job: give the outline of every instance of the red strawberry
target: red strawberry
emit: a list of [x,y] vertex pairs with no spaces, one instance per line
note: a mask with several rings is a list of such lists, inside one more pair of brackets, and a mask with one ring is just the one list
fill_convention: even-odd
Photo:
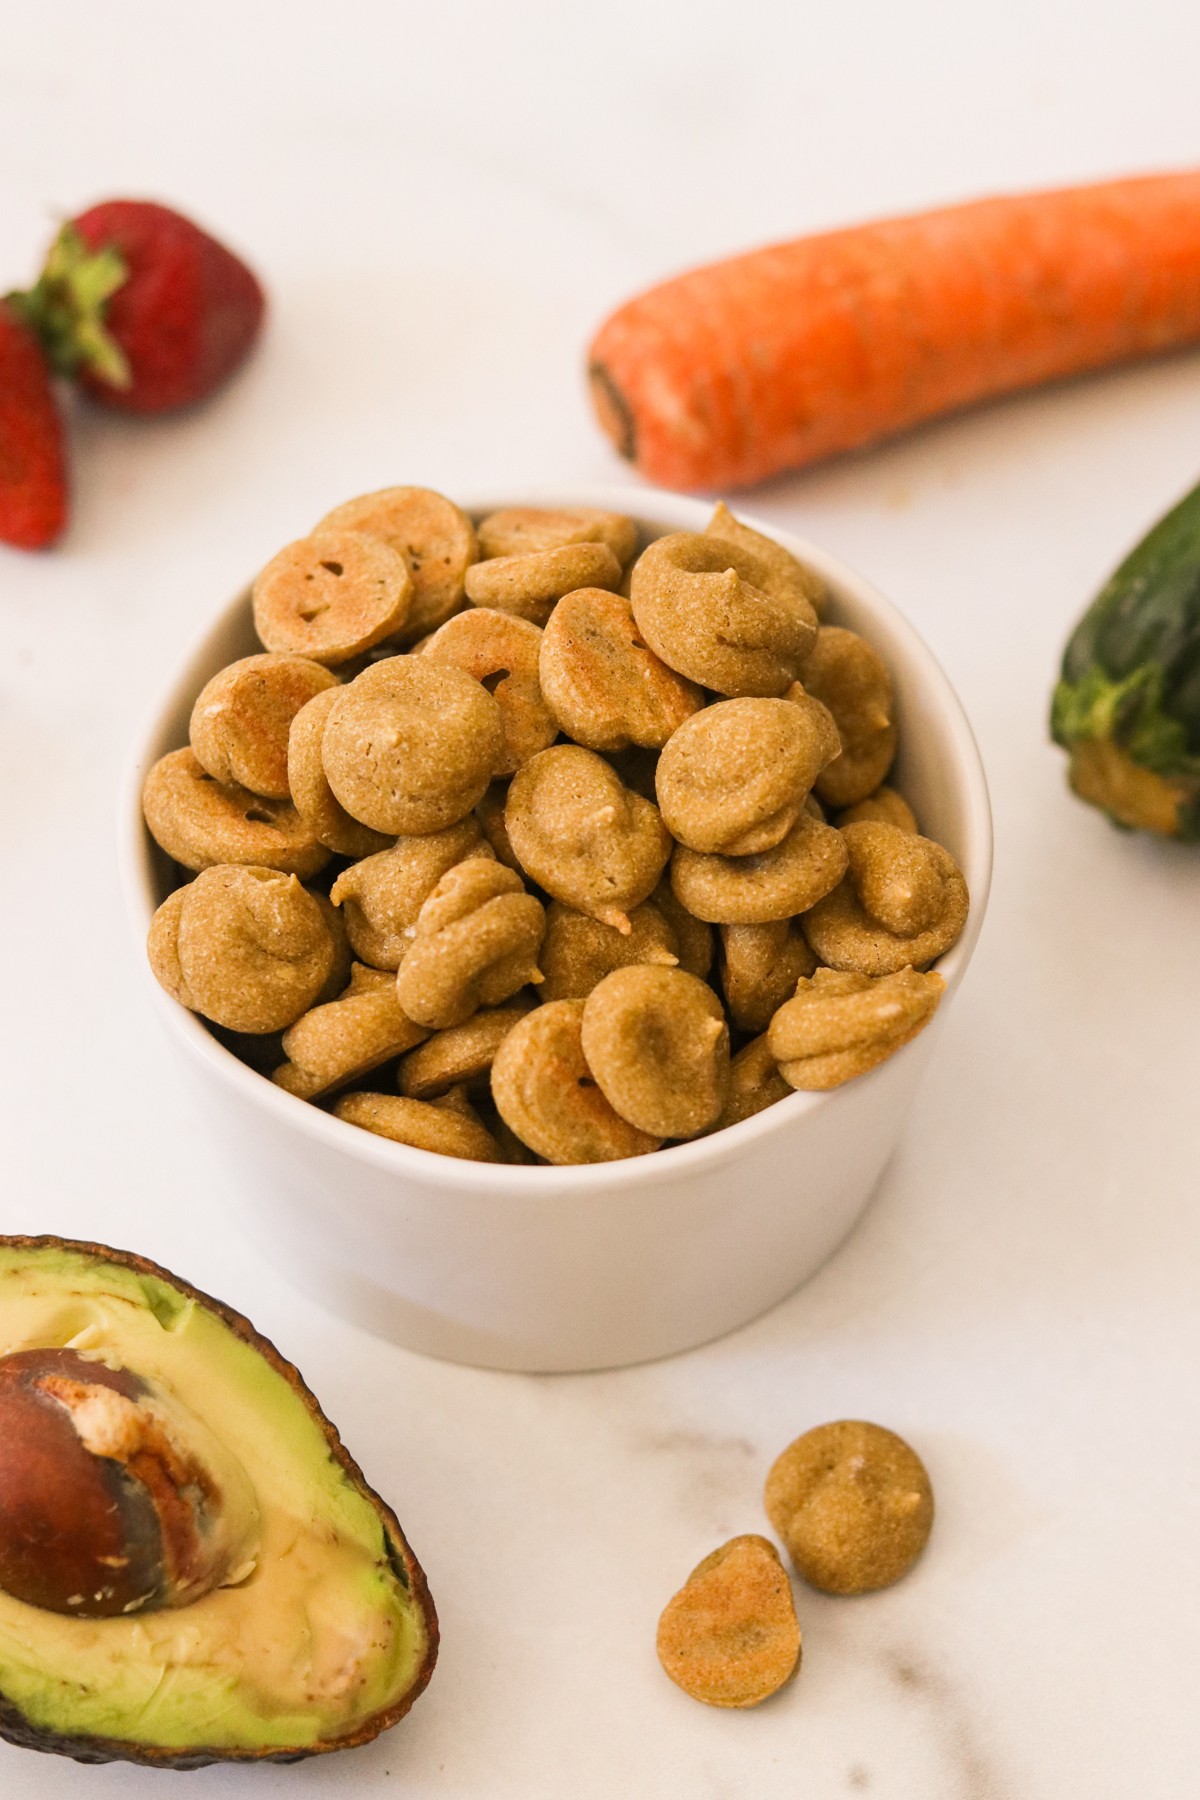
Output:
[[216,389],[244,359],[258,335],[266,303],[256,276],[234,254],[179,213],[150,201],[112,200],[93,207],[61,228],[36,287],[15,299],[23,315],[39,335],[56,370],[72,374],[99,403],[134,413],[156,413],[195,403]]
[[44,357],[34,336],[8,304],[0,300],[0,540],[24,548],[41,548],[55,541],[65,525],[67,516],[67,481],[62,424]]

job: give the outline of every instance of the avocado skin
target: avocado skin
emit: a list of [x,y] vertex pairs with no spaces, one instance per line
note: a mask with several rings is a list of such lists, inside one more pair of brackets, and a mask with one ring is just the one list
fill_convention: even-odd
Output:
[[124,1762],[184,1772],[221,1762],[289,1764],[368,1743],[398,1722],[428,1685],[438,1654],[439,1625],[424,1572],[408,1545],[396,1515],[369,1484],[296,1367],[241,1314],[147,1258],[96,1243],[50,1236],[0,1235],[0,1247],[36,1252],[57,1250],[84,1256],[162,1281],[220,1318],[231,1332],[254,1348],[293,1389],[324,1432],[332,1457],[358,1491],[372,1503],[385,1527],[393,1572],[422,1611],[428,1634],[428,1649],[416,1679],[399,1701],[367,1718],[351,1733],[293,1750],[235,1750],[198,1747],[181,1753],[99,1736],[62,1734],[33,1726],[0,1690],[0,1738],[18,1747],[66,1756],[82,1764]]

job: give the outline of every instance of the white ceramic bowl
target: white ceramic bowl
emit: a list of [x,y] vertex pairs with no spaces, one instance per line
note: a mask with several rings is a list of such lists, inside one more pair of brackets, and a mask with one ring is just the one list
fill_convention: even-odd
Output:
[[[387,1141],[288,1095],[238,1060],[147,975],[147,985],[227,1160],[236,1216],[270,1261],[327,1306],[371,1330],[425,1354],[514,1371],[569,1371],[627,1364],[682,1351],[752,1320],[811,1276],[855,1223],[891,1154],[982,925],[990,877],[991,817],[980,758],[961,706],[931,654],[905,620],[870,586],[811,544],[747,517],[822,573],[832,594],[831,618],[861,631],[883,655],[895,682],[901,751],[895,777],[928,833],[951,848],[967,876],[973,906],[964,936],[939,965],[948,990],[932,1026],[875,1071],[827,1094],[797,1094],[713,1136],[630,1161],[571,1168],[491,1166],[447,1158]],[[192,700],[215,670],[257,648],[245,593],[220,613],[171,682],[138,746],[123,802],[122,857],[129,904],[139,942],[170,883],[171,868],[146,833],[139,804],[143,774],[160,755],[185,743]],[[705,503],[651,491],[562,489],[487,497],[469,507],[476,515],[507,504],[590,505],[637,513],[654,531],[702,530],[712,510]]]

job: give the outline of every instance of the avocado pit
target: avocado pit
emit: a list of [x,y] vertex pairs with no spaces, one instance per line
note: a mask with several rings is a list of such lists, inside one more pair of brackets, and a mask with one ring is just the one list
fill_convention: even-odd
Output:
[[253,1566],[258,1536],[258,1509],[247,1475],[188,1409],[162,1386],[68,1348],[20,1350],[0,1359],[0,1589],[30,1605],[83,1619],[100,1619],[189,1604],[218,1587],[244,1579]]

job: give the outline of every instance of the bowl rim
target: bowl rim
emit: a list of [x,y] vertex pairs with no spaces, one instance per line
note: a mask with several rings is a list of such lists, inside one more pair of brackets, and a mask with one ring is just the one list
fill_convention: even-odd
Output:
[[[804,1116],[838,1104],[840,1090],[794,1093],[737,1124],[645,1156],[586,1165],[507,1165],[473,1162],[397,1143],[352,1125],[282,1089],[224,1047],[199,1018],[169,997],[154,979],[144,952],[146,932],[158,902],[153,890],[148,833],[140,808],[143,777],[155,756],[165,714],[173,707],[215,633],[248,603],[245,588],[195,632],[138,728],[121,786],[118,850],[121,885],[137,946],[143,981],[169,1030],[223,1085],[275,1118],[281,1128],[307,1135],[326,1147],[400,1177],[461,1192],[557,1197],[569,1193],[581,1196],[611,1188],[614,1181],[635,1186],[675,1183],[701,1168],[735,1160],[757,1140],[795,1126]],[[969,855],[963,859],[972,904],[963,937],[937,963],[949,997],[964,976],[983,925],[991,882],[993,839],[990,801],[981,756],[964,708],[946,674],[914,626],[873,584],[807,538],[738,506],[738,519],[776,540],[874,615],[880,615],[900,642],[924,695],[935,703],[950,741],[966,819]],[[703,530],[715,503],[657,489],[566,483],[516,484],[516,493],[471,495],[457,502],[474,518],[506,506],[589,507],[625,513],[640,522],[666,523],[672,530]],[[885,1064],[854,1080],[856,1090],[880,1078]],[[895,1055],[911,1055],[912,1044]]]

